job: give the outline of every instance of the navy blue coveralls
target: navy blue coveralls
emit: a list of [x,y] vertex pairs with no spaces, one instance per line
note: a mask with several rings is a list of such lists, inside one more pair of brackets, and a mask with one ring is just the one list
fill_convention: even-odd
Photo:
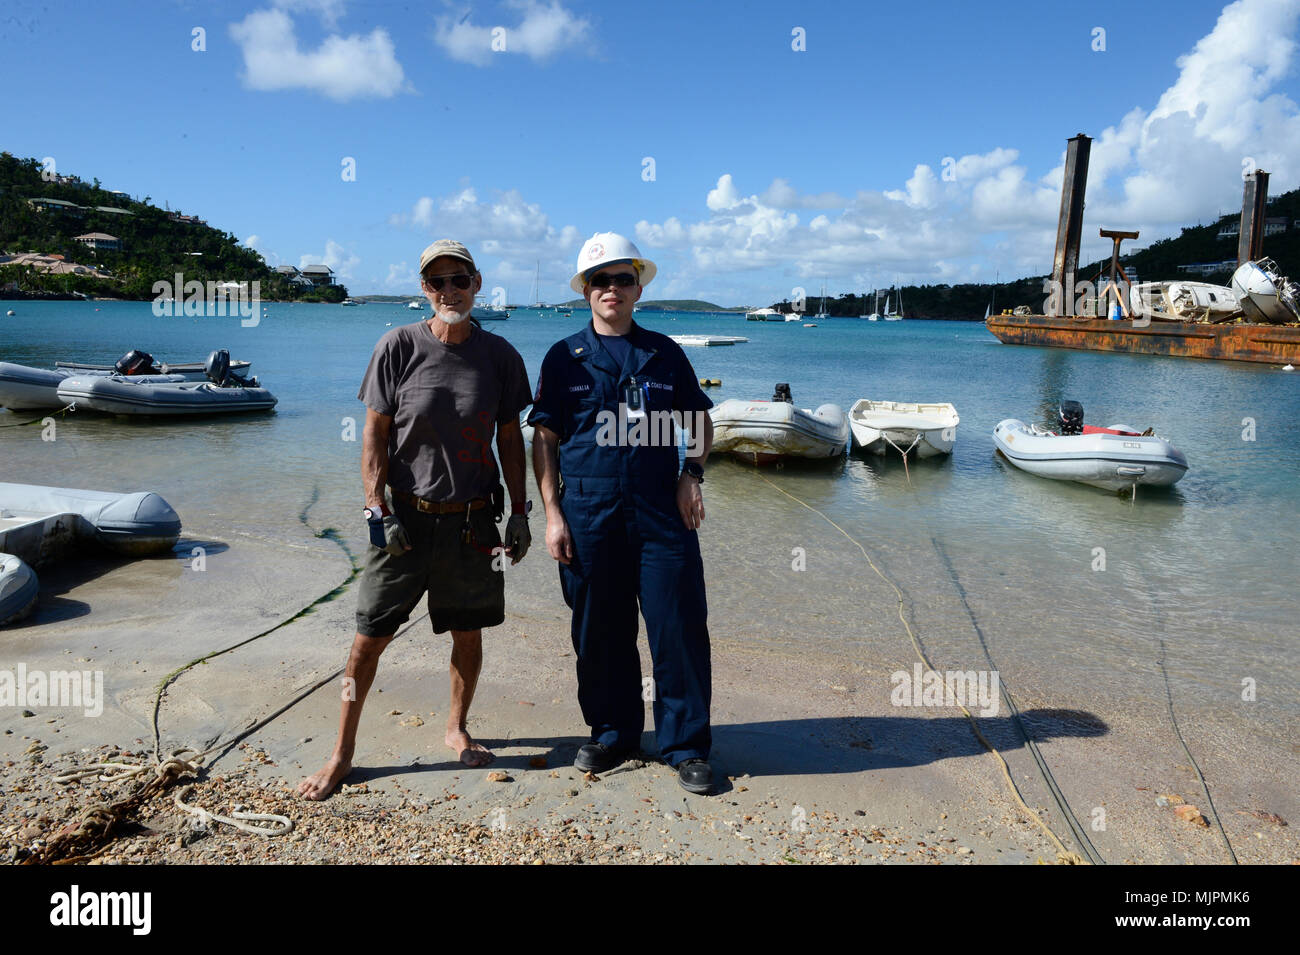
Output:
[[[644,724],[643,688],[637,647],[638,601],[645,619],[654,672],[653,711],[660,754],[673,767],[690,758],[709,758],[710,744],[711,667],[703,570],[697,532],[686,528],[675,501],[681,465],[675,440],[664,441],[662,422],[670,411],[706,413],[711,406],[681,348],[668,337],[633,324],[626,338],[631,347],[623,367],[619,368],[591,326],[555,344],[544,359],[529,423],[557,433],[562,510],[574,544],[570,565],[559,564],[563,595],[572,612],[571,636],[577,659],[579,701],[593,740],[618,750],[638,748]],[[629,385],[641,393],[647,414],[646,443],[634,446],[635,425],[629,421],[626,441],[618,440],[617,417]]]

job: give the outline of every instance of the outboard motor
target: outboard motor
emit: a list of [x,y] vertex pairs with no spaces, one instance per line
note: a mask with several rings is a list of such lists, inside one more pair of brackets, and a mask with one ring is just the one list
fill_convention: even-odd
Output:
[[775,392],[772,401],[775,402],[793,403],[790,387],[788,383],[778,383],[775,387]]
[[1071,400],[1061,401],[1058,411],[1059,434],[1064,435],[1079,435],[1083,433],[1083,427],[1084,411],[1081,403]]
[[143,375],[160,374],[160,369],[156,367],[154,358],[148,353],[138,350],[131,350],[115,363],[115,371],[121,375]]
[[230,360],[228,351],[224,349],[212,351],[205,364],[205,373],[208,379],[223,388],[230,377]]

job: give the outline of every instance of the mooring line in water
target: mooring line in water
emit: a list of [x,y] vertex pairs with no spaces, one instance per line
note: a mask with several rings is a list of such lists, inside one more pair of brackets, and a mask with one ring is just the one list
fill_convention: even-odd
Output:
[[1236,865],[1240,864],[1221,821],[1209,790],[1207,782],[1197,762],[1191,752],[1182,734],[1175,714],[1169,677],[1164,665],[1166,646],[1163,637],[1159,637],[1160,653],[1157,663],[1164,679],[1167,705],[1173,730],[1199,780],[1212,816],[1232,864]]
[[[1032,757],[1060,812],[1064,817],[1079,846],[1092,864],[1099,865],[1106,864],[1104,859],[1090,841],[1085,828],[1074,813],[1041,752],[1036,741],[1030,734],[1019,709],[1005,682],[999,680],[1000,692],[1007,706],[1013,722],[1021,734]],[[936,537],[932,533],[931,541],[957,592],[961,603],[969,618],[991,671],[1001,673],[992,658],[982,629],[973,610],[968,602],[967,595],[947,554]]]
[[[1015,799],[1028,817],[1038,825],[1057,848],[1059,861],[1068,864],[1080,864],[1092,861],[1076,853],[1069,851],[1054,832],[1025,801],[1010,772],[1008,764],[996,747],[981,732],[977,719],[963,704],[957,704],[968,720],[975,736],[998,761],[1002,774]],[[755,472],[757,477],[786,497],[818,515],[860,550],[872,570],[893,589],[898,599],[897,612],[918,656],[930,672],[939,673],[926,655],[904,613],[905,597],[898,585],[879,569],[864,546],[825,513],[785,490],[762,475]]]
[[[1165,689],[1166,701],[1172,730],[1198,778],[1212,817],[1232,864],[1240,865],[1213,801],[1207,782],[1182,733],[1175,713],[1169,676],[1164,664],[1166,652],[1166,645],[1162,635],[1157,633],[1160,651],[1156,663],[1161,673]],[[1163,628],[1163,619],[1159,606],[1154,597],[1157,589],[1151,585],[1151,579],[1140,565],[1135,565],[1136,572],[1142,579],[1145,586],[1143,592],[1151,609],[1151,616],[1158,626]]]
[[48,417],[55,415],[62,417],[66,415],[69,411],[75,410],[75,403],[71,403],[61,408],[53,411],[49,411],[35,418],[26,421],[11,423],[7,423],[0,426],[5,428],[27,426],[42,422]]
[[[206,757],[220,748],[223,756],[230,747],[268,724],[321,687],[333,681],[343,670],[337,670],[297,695],[268,716],[253,723],[223,743],[219,738],[201,751],[188,746],[177,749],[165,759],[161,756],[160,706],[167,689],[181,674],[200,664],[263,638],[312,612],[319,605],[335,599],[361,572],[355,557],[334,528],[325,528],[314,535],[331,540],[347,555],[351,569],[347,579],[325,594],[321,595],[278,624],[226,648],[203,655],[165,675],[157,687],[152,717],[156,766],[120,763],[100,763],[56,775],[54,781],[61,784],[96,775],[101,783],[150,774],[149,778],[127,797],[112,803],[94,803],[61,830],[44,846],[26,860],[26,864],[61,864],[85,862],[105,852],[117,828],[148,799],[177,782],[183,776],[199,777]],[[289,817],[276,814],[247,814],[234,811],[229,818],[184,804],[183,798],[195,784],[189,784],[174,798],[174,804],[184,812],[266,837],[280,836],[294,829]],[[319,487],[313,486],[313,496],[298,517],[310,530],[306,514],[319,498]],[[251,825],[254,820],[272,824],[266,827]]]

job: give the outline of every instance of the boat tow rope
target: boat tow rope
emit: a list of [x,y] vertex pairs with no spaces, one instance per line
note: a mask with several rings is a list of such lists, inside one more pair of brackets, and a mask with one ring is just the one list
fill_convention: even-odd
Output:
[[35,418],[26,421],[2,424],[0,426],[5,428],[26,426],[43,422],[48,418],[57,415],[61,417],[66,416],[67,412],[75,411],[76,407],[75,402],[67,405],[59,409],[47,412]]
[[[1104,860],[1092,844],[1084,827],[1068,804],[1036,742],[1025,725],[1021,713],[1004,680],[999,680],[1000,692],[1014,723],[1025,741],[1026,747],[1030,753],[1061,814],[1066,820],[1077,843],[1092,864],[1106,864]],[[1000,672],[992,658],[982,629],[968,601],[966,593],[946,552],[935,536],[931,535],[931,541],[951,579],[978,638],[986,660],[991,671]]]
[[[219,750],[225,752],[340,675],[342,668],[314,683],[265,718],[254,722],[224,742],[219,740],[200,752],[188,746],[175,750],[166,758],[161,757],[160,708],[168,687],[187,670],[267,636],[311,612],[318,605],[331,600],[348,587],[361,571],[355,558],[334,529],[328,527],[315,535],[333,540],[347,555],[352,569],[345,580],[272,627],[225,648],[205,654],[165,675],[157,687],[152,715],[155,766],[125,763],[100,763],[57,774],[53,781],[59,785],[95,776],[97,782],[109,782],[150,775],[133,793],[112,803],[97,802],[84,809],[74,820],[64,826],[44,845],[23,860],[23,864],[65,864],[84,863],[106,851],[121,828],[142,805],[187,775],[196,780],[173,795],[173,806],[198,818],[197,827],[210,828],[213,822],[267,838],[285,835],[293,830],[294,822],[284,815],[247,813],[236,808],[228,817],[186,804],[183,799],[200,779],[205,758]],[[298,517],[306,525],[306,512],[319,496],[315,488],[312,500]],[[260,827],[253,822],[269,823]]]
[[[1039,826],[1057,850],[1057,861],[1063,864],[1079,864],[1103,862],[1098,855],[1095,860],[1070,851],[1055,833],[1025,801],[1014,781],[1004,757],[980,730],[978,720],[965,705],[957,704],[970,724],[973,733],[983,746],[997,759],[1003,776],[1016,802],[1023,810],[1026,816]],[[898,585],[881,571],[863,545],[826,514],[782,488],[758,473],[759,478],[783,495],[819,516],[859,549],[875,574],[893,589],[897,598],[897,613],[921,662],[930,672],[938,673],[920,644],[904,612],[906,600]],[[1071,819],[1068,807],[1064,807],[1063,812]],[[1090,843],[1080,843],[1090,849]]]
[[904,466],[906,479],[909,486],[911,486],[910,475],[910,470],[908,464],[907,455],[919,443],[922,433],[918,431],[915,435],[910,445],[905,450],[898,447],[898,446],[887,433],[882,432],[882,437],[887,443],[901,454]]
[[1228,836],[1223,826],[1209,790],[1207,781],[1181,733],[1174,710],[1172,692],[1167,671],[1164,664],[1166,648],[1164,638],[1160,637],[1160,654],[1157,663],[1165,683],[1166,699],[1173,731],[1197,776],[1205,796],[1217,829],[1233,865],[1240,865],[1239,861],[1235,854]]

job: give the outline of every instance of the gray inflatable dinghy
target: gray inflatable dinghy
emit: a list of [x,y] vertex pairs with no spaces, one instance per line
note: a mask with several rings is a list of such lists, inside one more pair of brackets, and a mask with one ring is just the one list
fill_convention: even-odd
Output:
[[165,382],[153,377],[97,376],[78,376],[67,378],[58,385],[57,394],[61,403],[110,414],[129,415],[210,415],[271,410],[278,400],[255,379],[244,379],[231,372],[228,352],[219,349],[210,356],[205,366],[208,380],[203,382]]
[[171,506],[155,492],[125,493],[0,483],[0,625],[24,617],[34,606],[39,583],[32,568],[48,564],[84,542],[97,542],[122,555],[143,556],[169,551],[179,537],[182,521]]
[[[104,377],[113,375],[144,378],[153,383],[195,381],[207,381],[206,362],[195,362],[174,364],[160,363],[146,352],[131,350],[114,365],[99,365],[70,362],[56,362],[53,370],[0,361],[0,406],[15,411],[62,407],[64,403],[57,394],[58,386],[69,377]],[[230,361],[230,374],[242,379],[250,367],[248,361]]]

